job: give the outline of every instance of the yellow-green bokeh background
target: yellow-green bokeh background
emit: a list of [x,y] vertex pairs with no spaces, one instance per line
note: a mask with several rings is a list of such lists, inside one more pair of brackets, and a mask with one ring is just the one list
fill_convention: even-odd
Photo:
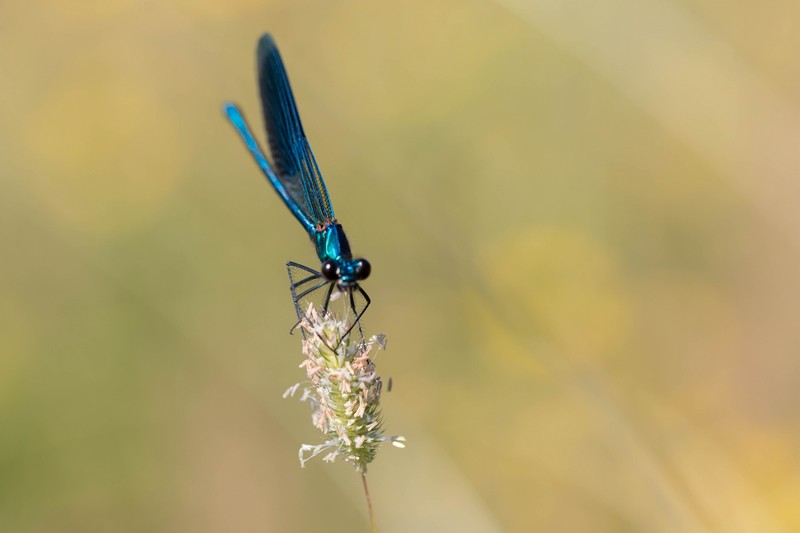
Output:
[[263,140],[254,77],[254,45],[261,32],[272,31],[284,54],[308,135],[354,249],[372,260],[367,331],[387,333],[390,347],[377,364],[396,386],[384,399],[387,432],[408,437],[407,450],[382,449],[369,474],[381,531],[800,531],[800,312],[800,150],[799,4],[791,1],[626,0],[312,1],[96,1],[5,2],[0,9],[0,530],[6,532],[166,531],[362,531],[367,529],[359,477],[346,465],[315,462],[301,471],[295,454],[300,443],[318,441],[305,405],[280,398],[286,387],[301,379],[299,340],[286,334],[293,320],[283,263],[315,260],[307,238],[263,179],[219,110],[224,99],[240,102]]

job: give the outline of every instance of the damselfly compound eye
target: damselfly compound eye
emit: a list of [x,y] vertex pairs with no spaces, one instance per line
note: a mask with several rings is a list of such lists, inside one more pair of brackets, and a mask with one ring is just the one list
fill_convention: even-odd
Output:
[[332,260],[328,260],[323,263],[321,267],[322,276],[326,279],[330,281],[336,281],[339,277],[338,268],[336,262]]
[[358,259],[356,266],[356,279],[361,280],[367,279],[371,272],[371,266],[369,262],[365,259]]

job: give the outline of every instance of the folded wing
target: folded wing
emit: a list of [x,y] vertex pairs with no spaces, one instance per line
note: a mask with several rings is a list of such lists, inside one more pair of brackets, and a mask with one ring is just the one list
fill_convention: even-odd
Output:
[[258,77],[263,114],[269,140],[269,144],[278,180],[282,183],[288,195],[296,204],[305,217],[318,226],[323,226],[335,219],[327,190],[303,129],[286,72],[276,45],[270,35],[266,34],[259,41],[257,54],[258,68]]

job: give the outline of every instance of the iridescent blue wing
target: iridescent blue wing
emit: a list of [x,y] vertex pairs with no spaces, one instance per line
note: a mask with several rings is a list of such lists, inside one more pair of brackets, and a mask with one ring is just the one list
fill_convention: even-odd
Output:
[[[301,197],[301,192],[289,188],[284,182],[280,180],[263,154],[257,142],[252,134],[244,117],[236,105],[228,102],[224,104],[223,110],[241,137],[254,158],[265,175],[289,209],[309,233],[314,232],[317,223],[309,219],[307,206],[298,205],[296,198]],[[297,187],[297,183],[287,185]]]
[[264,119],[268,135],[270,148],[277,173],[277,177],[290,197],[308,219],[321,227],[335,218],[326,187],[304,132],[286,72],[276,45],[269,34],[265,34],[259,41],[257,53],[259,86]]

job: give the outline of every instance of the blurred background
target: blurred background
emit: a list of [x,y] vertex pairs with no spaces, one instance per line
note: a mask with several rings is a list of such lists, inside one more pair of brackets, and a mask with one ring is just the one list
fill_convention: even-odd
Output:
[[219,110],[225,99],[241,104],[263,143],[254,67],[255,41],[268,30],[281,47],[309,138],[355,252],[370,259],[374,274],[364,285],[374,300],[363,326],[390,339],[376,363],[395,388],[383,398],[386,433],[406,435],[408,449],[384,448],[370,468],[370,482],[380,531],[800,531],[800,312],[800,69],[797,1],[717,2],[706,0],[413,0],[393,4],[364,1],[92,1],[4,2],[0,10],[0,530],[6,532],[171,531],[367,531],[361,480],[349,465],[314,462],[300,470],[298,445],[321,441],[304,403],[280,398],[285,388],[304,378],[284,264],[290,259],[314,265],[314,251],[302,229],[269,187]]

